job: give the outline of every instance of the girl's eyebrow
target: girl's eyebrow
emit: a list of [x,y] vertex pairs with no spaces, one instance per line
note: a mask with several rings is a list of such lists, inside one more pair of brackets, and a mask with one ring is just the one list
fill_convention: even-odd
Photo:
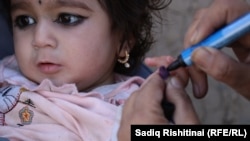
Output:
[[88,10],[89,11],[93,11],[83,0],[79,1],[81,0],[54,0],[56,1],[54,6],[53,4],[53,7],[76,7]]
[[[50,6],[47,6],[51,8],[66,7],[74,7],[74,8],[76,7],[84,9],[89,11],[93,11],[85,2],[77,0],[53,0],[54,2],[48,5]],[[26,0],[24,0],[20,1],[22,0],[15,2],[12,4],[11,5],[11,11],[14,11],[18,9],[29,9],[31,5],[31,2],[30,2]],[[44,2],[43,4],[45,4]]]
[[31,4],[29,3],[31,2],[25,1],[20,1],[16,2],[12,4],[11,5],[11,10],[12,12],[17,10],[18,9],[25,9],[29,8]]

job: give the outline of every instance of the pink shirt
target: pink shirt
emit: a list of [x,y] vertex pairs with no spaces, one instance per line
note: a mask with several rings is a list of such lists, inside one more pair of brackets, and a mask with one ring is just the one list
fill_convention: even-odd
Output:
[[122,106],[125,100],[129,97],[131,93],[138,89],[141,84],[143,83],[144,79],[139,77],[127,77],[122,75],[116,74],[116,83],[99,87],[87,93],[79,92],[74,84],[67,84],[60,87],[55,86],[48,80],[44,80],[39,86],[22,76],[19,70],[14,56],[10,56],[0,62],[0,82],[2,86],[0,89],[0,137],[5,137],[14,141],[20,140],[31,141],[39,140],[54,141],[60,141],[64,140],[73,141],[104,141],[117,140],[116,136],[120,121]]

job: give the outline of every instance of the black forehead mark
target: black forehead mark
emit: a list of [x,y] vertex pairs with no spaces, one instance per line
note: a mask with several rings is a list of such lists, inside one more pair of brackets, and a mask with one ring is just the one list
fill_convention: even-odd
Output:
[[42,0],[38,0],[39,5],[43,4],[42,3]]

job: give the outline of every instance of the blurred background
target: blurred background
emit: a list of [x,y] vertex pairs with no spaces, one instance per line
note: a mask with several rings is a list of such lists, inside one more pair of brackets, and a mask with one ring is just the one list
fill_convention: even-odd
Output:
[[[187,89],[187,90],[192,100],[196,110],[203,124],[250,124],[250,102],[245,99],[229,87],[209,77],[209,89],[208,93],[206,97],[202,99],[198,99],[194,98],[192,94],[192,90],[190,84]],[[195,12],[202,7],[206,7],[210,4],[212,0],[172,0],[172,2],[168,8],[162,11],[163,15],[163,18],[168,19],[161,25],[157,25],[157,28],[155,28],[154,33],[156,38],[156,42],[153,48],[146,56],[153,56],[170,55],[176,57],[180,52],[183,48],[183,44],[184,36],[186,32],[188,27],[191,23]],[[234,57],[232,52],[228,49],[224,48],[222,51],[229,54]]]

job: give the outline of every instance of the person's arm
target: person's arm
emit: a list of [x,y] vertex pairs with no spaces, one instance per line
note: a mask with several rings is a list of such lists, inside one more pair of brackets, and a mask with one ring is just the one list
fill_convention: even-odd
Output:
[[185,90],[185,84],[182,80],[177,77],[170,77],[167,83],[160,76],[158,71],[150,76],[140,88],[139,90],[133,93],[130,97],[125,103],[124,108],[122,113],[122,117],[120,127],[118,133],[118,137],[119,141],[130,141],[130,126],[133,124],[151,124],[156,125],[163,124],[167,125],[168,124],[173,124],[165,118],[163,110],[161,106],[161,103],[165,94],[167,101],[172,103],[175,105],[175,109],[173,117],[175,124],[199,124],[198,116],[197,116],[191,101]]
[[[236,60],[221,51],[215,49],[207,48],[201,48],[196,50],[192,55],[192,59],[195,65],[194,67],[190,67],[189,71],[190,73],[194,88],[194,93],[197,98],[204,97],[207,91],[207,81],[206,74],[228,85],[247,98],[250,99],[250,86],[249,88],[250,80],[250,40],[250,34],[248,34],[236,42],[230,45],[239,60]],[[224,25],[228,24],[246,13],[250,12],[250,6],[246,1],[242,0],[214,0],[210,7],[201,9],[196,15],[185,37],[185,45],[186,47],[196,43],[200,41],[216,30]],[[206,57],[206,60],[202,59]]]

